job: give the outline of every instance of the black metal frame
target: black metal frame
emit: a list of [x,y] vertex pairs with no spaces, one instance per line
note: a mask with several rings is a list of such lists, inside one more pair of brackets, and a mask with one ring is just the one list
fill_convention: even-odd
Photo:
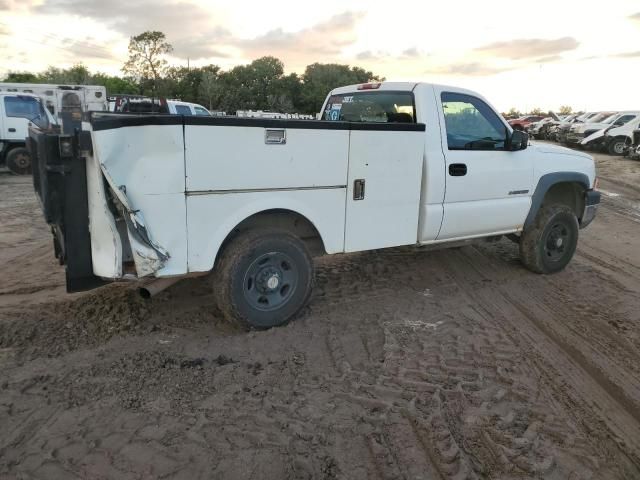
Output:
[[[89,225],[88,198],[86,174],[86,159],[79,154],[80,134],[77,133],[71,137],[73,142],[73,154],[69,157],[61,157],[59,142],[61,137],[56,134],[46,133],[32,127],[29,131],[28,146],[32,159],[34,187],[43,210],[45,221],[50,225],[54,240],[55,256],[65,267],[67,293],[93,289],[108,282],[94,275],[93,270]],[[86,143],[86,137],[81,140]]]

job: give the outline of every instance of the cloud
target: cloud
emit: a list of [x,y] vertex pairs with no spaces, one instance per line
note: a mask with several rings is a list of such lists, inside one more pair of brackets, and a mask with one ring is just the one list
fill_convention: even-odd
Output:
[[636,51],[628,52],[624,52],[612,55],[613,57],[620,58],[633,58],[640,57],[640,50]]
[[[198,58],[196,57],[213,56],[214,50],[212,45],[220,33],[209,26],[214,22],[209,12],[197,5],[182,1],[162,0],[47,0],[42,4],[33,8],[35,13],[75,15],[91,19],[108,27],[125,36],[132,36],[148,30],[158,30],[164,32],[169,40],[174,46],[176,56]],[[206,32],[209,36],[194,36],[194,32]]]
[[292,61],[333,59],[348,45],[356,41],[355,26],[365,16],[362,12],[346,11],[309,27],[291,32],[277,28],[251,38],[236,37],[224,28],[216,25],[216,20],[208,10],[184,0],[47,0],[33,9],[36,13],[77,15],[95,20],[124,35],[131,36],[147,30],[163,31],[174,48],[172,56],[184,59],[221,58],[243,56],[247,58],[255,58],[267,55],[279,56],[288,63]]
[[117,60],[121,59],[108,49],[90,42],[92,40],[88,38],[84,40],[63,39],[62,43],[66,55],[70,57],[73,61],[78,63],[90,61],[91,60]]
[[640,12],[637,12],[637,13],[630,15],[628,18],[632,20],[639,21],[640,23]]
[[484,53],[498,57],[508,58],[514,60],[528,58],[551,56],[567,51],[574,50],[579,46],[579,42],[573,37],[563,37],[555,39],[517,39],[509,41],[504,41],[496,42],[476,48],[475,51]]
[[547,56],[539,58],[534,61],[537,63],[552,63],[557,62],[563,59],[564,58],[560,55],[549,55],[551,56]]
[[237,47],[242,50],[245,56],[253,58],[269,55],[280,56],[290,62],[296,63],[302,61],[321,61],[333,58],[341,53],[343,48],[354,43],[356,39],[356,26],[364,17],[364,13],[360,12],[346,11],[307,28],[292,32],[285,31],[281,28],[274,29],[256,37],[248,39],[229,39],[229,44]]
[[420,57],[421,56],[421,52],[419,51],[417,47],[412,47],[403,51],[402,54],[403,57],[414,58]]
[[515,69],[515,67],[495,67],[483,62],[461,62],[452,64],[439,66],[429,69],[424,73],[431,74],[458,75],[461,76],[487,76],[505,72]]

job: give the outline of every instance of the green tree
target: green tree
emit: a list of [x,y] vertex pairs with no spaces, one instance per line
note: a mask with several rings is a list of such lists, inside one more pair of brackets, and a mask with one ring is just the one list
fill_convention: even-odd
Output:
[[208,68],[206,67],[202,69],[201,80],[199,85],[198,100],[207,105],[208,109],[211,110],[219,106],[223,91],[224,91],[218,75],[219,67],[212,65],[208,67],[215,67],[213,68]]
[[123,72],[139,81],[143,89],[146,86],[150,86],[154,97],[158,89],[159,80],[164,73],[167,65],[167,60],[163,57],[174,49],[167,41],[164,33],[157,31],[147,31],[130,38],[128,49],[129,58],[122,68]]
[[102,73],[98,73],[91,76],[90,84],[105,86],[108,95],[123,94],[134,94],[138,93],[139,89],[138,85],[131,79],[114,76],[110,76]]
[[509,118],[517,118],[521,116],[522,115],[521,112],[514,107],[513,107],[507,112],[506,117]]
[[544,113],[541,108],[537,107],[533,109],[530,112],[531,115],[544,115]]
[[2,82],[15,83],[38,83],[39,79],[37,75],[29,72],[9,72]]
[[63,70],[63,75],[66,81],[65,83],[70,83],[76,85],[85,85],[90,83],[91,75],[87,67],[81,63],[75,65],[69,69]]
[[558,113],[560,115],[570,115],[572,112],[573,111],[571,106],[567,105],[564,105],[559,108]]
[[319,111],[329,91],[337,87],[352,84],[383,80],[384,79],[374,74],[359,67],[351,67],[347,65],[314,63],[306,67],[305,71],[302,77],[303,87],[301,95],[300,104],[301,113],[307,113],[312,114]]

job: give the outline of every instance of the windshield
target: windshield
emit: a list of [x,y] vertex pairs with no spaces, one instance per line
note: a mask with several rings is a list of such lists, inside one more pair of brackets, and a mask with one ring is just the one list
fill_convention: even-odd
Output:
[[601,123],[606,124],[612,124],[616,119],[620,117],[620,114],[616,113],[607,117],[601,121]]
[[413,94],[409,92],[389,92],[379,91],[377,92],[359,92],[333,95],[329,98],[322,116],[322,120],[359,122],[404,123],[415,123],[415,113],[413,101]]
[[45,129],[49,127],[49,119],[40,100],[36,97],[17,95],[19,96],[10,96],[4,97],[4,106],[7,117],[24,118],[32,122],[40,128]]

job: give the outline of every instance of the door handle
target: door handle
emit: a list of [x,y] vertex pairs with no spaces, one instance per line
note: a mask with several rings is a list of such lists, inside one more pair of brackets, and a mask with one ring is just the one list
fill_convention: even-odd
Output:
[[450,164],[449,167],[449,174],[452,176],[463,176],[467,174],[467,165],[465,164],[461,164],[455,163],[457,164]]
[[356,179],[354,181],[353,196],[353,200],[362,200],[364,199],[365,191],[365,179]]
[[14,133],[12,132],[16,132],[16,129],[14,128],[8,128],[8,131]]

